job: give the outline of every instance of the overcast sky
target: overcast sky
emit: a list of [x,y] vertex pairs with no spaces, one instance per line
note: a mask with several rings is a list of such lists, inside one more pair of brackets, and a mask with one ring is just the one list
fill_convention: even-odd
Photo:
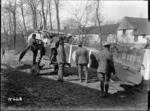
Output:
[[[121,19],[125,16],[133,17],[137,17],[148,18],[148,5],[147,1],[139,1],[141,0],[133,1],[124,1],[120,0],[116,1],[112,1],[104,0],[103,2],[103,6],[102,13],[105,18],[105,20],[109,21],[109,20],[113,21],[117,21]],[[61,10],[60,16],[64,18],[62,19],[66,19],[67,17],[71,17],[71,14],[66,10],[70,10],[73,7],[77,7],[75,6],[80,4],[81,1],[83,4],[87,1],[86,0],[80,1],[82,0],[74,0],[70,1],[72,0],[66,1],[68,0],[64,1],[64,5],[65,9],[63,10]]]
[[[126,1],[128,0],[103,0],[102,10],[101,11],[104,19],[104,23],[107,23],[105,22],[110,21],[117,22],[121,20],[126,16],[131,17],[135,17],[148,18],[148,3],[147,1],[135,0],[134,1],[130,0]],[[87,1],[88,0],[61,0],[61,2],[60,3],[64,5],[61,7],[59,12],[60,16],[61,27],[63,27],[63,21],[70,17],[74,18],[73,14],[70,13],[72,9],[73,10],[77,7],[81,5],[79,4],[85,5]],[[54,21],[53,25],[56,27],[56,16],[54,12],[52,15],[53,22]],[[18,14],[18,19],[19,17],[21,21],[22,20],[21,13],[20,16]],[[30,20],[30,18],[28,21],[26,16],[26,20],[29,24]],[[7,0],[2,0],[2,5],[5,1]],[[91,0],[91,2],[97,1],[95,0]],[[39,9],[41,8],[39,5]],[[18,1],[20,0],[16,0]],[[29,25],[30,27],[30,24]]]

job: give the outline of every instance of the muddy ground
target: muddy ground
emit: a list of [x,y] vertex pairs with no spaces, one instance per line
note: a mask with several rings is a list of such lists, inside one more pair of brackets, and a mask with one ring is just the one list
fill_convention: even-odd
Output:
[[[109,96],[106,98],[100,96],[100,92],[99,83],[95,69],[89,69],[89,83],[86,84],[84,81],[81,84],[78,79],[77,67],[65,68],[64,77],[65,82],[57,82],[57,73],[51,73],[49,68],[45,65],[38,76],[30,73],[30,69],[32,62],[32,53],[30,52],[27,53],[19,65],[18,60],[19,55],[15,50],[6,51],[5,58],[1,59],[1,87],[2,85],[1,98],[2,102],[1,107],[4,110],[147,110],[147,106],[148,96],[147,94],[149,89],[149,81],[145,81],[141,84],[136,86],[130,83],[123,82],[116,79],[114,79],[110,83]],[[84,74],[82,78],[84,79]]]

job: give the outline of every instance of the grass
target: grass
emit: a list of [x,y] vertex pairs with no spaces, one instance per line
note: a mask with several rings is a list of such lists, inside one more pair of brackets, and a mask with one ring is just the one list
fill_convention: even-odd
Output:
[[[143,104],[142,108],[143,107],[145,107],[147,103],[146,102],[147,93],[143,90],[141,90],[141,86],[137,87],[131,87],[124,85],[121,86],[125,88],[125,91],[121,91],[114,94],[112,94],[107,98],[102,98],[100,95],[100,91],[76,84],[68,82],[59,82],[55,80],[44,78],[43,78],[39,76],[28,74],[25,72],[21,72],[17,69],[11,68],[10,67],[7,69],[2,69],[2,82],[1,80],[2,86],[2,106],[7,107],[13,107],[22,108],[26,107],[31,108],[111,108],[126,107],[126,108],[130,107],[134,107],[138,108],[138,103]],[[9,97],[22,97],[22,101],[19,102],[9,101],[8,100]]]
[[[108,98],[102,98],[100,95],[100,91],[95,89],[80,85],[81,84],[72,83],[68,81],[62,82],[58,82],[57,80],[49,79],[41,77],[43,75],[38,75],[38,76],[30,74],[26,72],[22,72],[21,70],[25,70],[30,68],[31,61],[24,61],[24,65],[16,68],[12,68],[11,66],[16,66],[17,63],[16,60],[9,60],[8,63],[10,65],[4,65],[7,67],[6,69],[2,68],[1,71],[1,84],[2,88],[1,95],[2,104],[1,104],[3,109],[8,109],[9,107],[14,108],[20,108],[27,109],[31,108],[34,109],[36,108],[38,110],[42,108],[47,109],[64,109],[68,108],[81,109],[89,108],[96,109],[94,108],[107,109],[125,108],[127,109],[132,107],[133,108],[146,109],[147,105],[147,91],[144,90],[143,85],[136,86],[120,85],[126,90],[122,91],[118,91],[117,93],[111,94],[110,94]],[[74,77],[78,75],[76,67],[72,67],[69,69],[65,69],[64,77],[68,77],[72,74],[72,79],[74,79]],[[89,79],[97,79],[97,75],[95,70],[93,69],[89,69]],[[19,101],[9,101],[7,100],[11,97],[22,97],[22,101],[18,102]],[[45,75],[49,75],[51,74],[45,71],[44,73]],[[58,76],[55,74],[53,74],[53,76]]]

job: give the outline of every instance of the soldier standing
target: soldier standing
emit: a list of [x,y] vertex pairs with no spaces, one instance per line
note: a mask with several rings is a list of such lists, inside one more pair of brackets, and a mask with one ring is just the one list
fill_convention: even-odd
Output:
[[78,71],[80,82],[82,82],[81,76],[82,68],[84,70],[85,76],[85,81],[87,84],[88,80],[88,75],[87,66],[89,62],[89,55],[87,49],[82,47],[82,42],[79,42],[78,46],[80,47],[76,50],[76,57],[75,62],[76,60],[76,64],[78,67]]
[[2,46],[1,52],[1,56],[3,60],[4,58],[4,64],[5,62],[5,50]]
[[59,44],[60,38],[58,37],[53,37],[51,41],[51,47],[49,48],[51,48],[50,61],[49,65],[51,65],[51,64],[56,62],[57,50],[58,46],[59,48]]
[[66,56],[64,47],[64,43],[62,39],[59,43],[59,46],[57,50],[57,55],[56,59],[57,57],[58,69],[58,81],[63,82],[63,78],[64,66],[66,62]]
[[97,71],[98,77],[100,81],[100,87],[102,96],[107,96],[109,87],[109,82],[111,75],[112,71],[114,75],[115,73],[115,71],[113,62],[113,58],[112,54],[109,50],[109,49],[111,45],[112,44],[110,44],[106,42],[103,46],[104,46],[104,49],[99,52],[98,59],[99,65]]

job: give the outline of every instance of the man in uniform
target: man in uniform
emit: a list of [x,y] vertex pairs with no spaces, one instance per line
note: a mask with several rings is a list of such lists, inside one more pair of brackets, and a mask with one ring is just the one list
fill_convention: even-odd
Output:
[[109,87],[109,80],[111,76],[112,71],[114,75],[115,73],[115,71],[113,61],[113,57],[111,52],[109,51],[111,44],[110,44],[106,42],[103,46],[104,46],[103,50],[100,51],[98,56],[98,60],[99,64],[97,71],[98,77],[100,81],[100,87],[102,96],[107,96]]
[[82,42],[80,41],[78,45],[79,47],[76,51],[76,57],[75,62],[76,60],[76,64],[78,67],[78,71],[80,82],[82,82],[81,76],[82,68],[84,70],[85,76],[85,81],[87,84],[88,80],[88,75],[87,66],[89,62],[89,55],[87,49],[82,47]]
[[[49,65],[50,67],[52,63],[53,65],[56,61],[57,51],[58,46],[59,48],[59,43],[61,39],[59,36],[56,36],[52,38],[51,43],[51,48],[50,46],[51,50],[50,57],[50,61]],[[55,66],[54,70],[55,68],[55,72],[57,70]]]
[[57,55],[56,59],[57,57],[58,69],[58,81],[63,82],[63,78],[64,66],[66,62],[66,56],[64,47],[64,43],[62,39],[59,43],[59,46],[57,50]]
[[39,64],[43,54],[44,55],[45,55],[45,51],[44,44],[42,41],[36,39],[36,34],[32,34],[32,38],[30,39],[29,44],[31,48],[31,49],[34,53],[33,54],[34,58],[33,56],[33,64],[36,64],[36,58],[38,51],[39,49],[40,51],[40,56],[38,60],[38,64]]

